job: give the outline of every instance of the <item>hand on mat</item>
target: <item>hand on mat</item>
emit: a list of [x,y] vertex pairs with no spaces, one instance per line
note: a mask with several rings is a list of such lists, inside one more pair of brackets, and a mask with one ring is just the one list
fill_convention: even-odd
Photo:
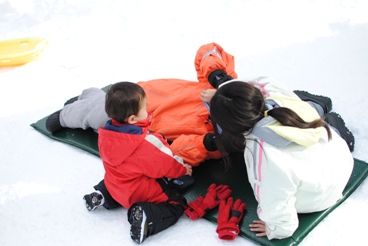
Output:
[[219,204],[220,200],[223,200],[228,198],[231,194],[231,189],[226,185],[221,185],[211,184],[209,187],[205,196],[198,196],[196,199],[189,203],[187,208],[184,212],[190,219],[195,220],[204,216],[208,209],[209,210],[214,208]]
[[259,220],[255,220],[248,226],[250,227],[250,231],[255,232],[256,232],[256,236],[258,237],[262,237],[268,235],[266,234],[266,230],[265,223],[263,221]]
[[218,213],[218,217],[217,221],[218,225],[216,231],[220,239],[227,240],[234,240],[240,232],[239,226],[240,222],[243,217],[246,206],[244,202],[238,199],[234,202],[232,196],[226,200],[221,200],[219,207]]

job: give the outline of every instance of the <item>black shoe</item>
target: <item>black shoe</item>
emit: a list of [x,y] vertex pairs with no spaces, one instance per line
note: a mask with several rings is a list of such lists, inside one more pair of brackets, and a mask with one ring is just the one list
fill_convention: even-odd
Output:
[[160,203],[144,202],[135,203],[135,204],[129,208],[128,213],[128,220],[131,225],[130,233],[132,240],[139,244],[143,242],[146,238],[156,234],[166,229],[175,224],[182,215],[184,211],[184,207],[179,202],[173,201],[169,201]]
[[233,79],[233,78],[224,71],[222,70],[215,70],[209,74],[208,79],[209,83],[215,88],[218,88],[218,86],[227,81]]
[[60,123],[60,114],[61,110],[59,110],[50,115],[46,120],[46,126],[47,130],[51,132],[52,133],[62,130],[63,128]]
[[130,234],[132,239],[132,240],[139,244],[140,244],[147,238],[148,234],[148,230],[147,217],[143,209],[140,205],[132,205],[134,206],[130,208],[128,220],[131,224]]
[[355,139],[352,133],[346,126],[344,121],[340,115],[334,112],[331,112],[325,115],[325,121],[330,125],[336,129],[341,137],[345,140],[348,146],[350,151],[353,152],[355,143]]
[[302,91],[296,90],[294,92],[298,97],[304,101],[310,101],[316,103],[322,107],[324,111],[325,115],[326,114],[332,110],[332,102],[330,98],[325,96],[317,95],[312,94],[306,91]]
[[88,211],[92,211],[101,206],[102,204],[103,197],[100,193],[94,192],[90,194],[86,194],[83,198],[85,201],[85,205]]
[[72,103],[78,100],[79,96],[77,96],[72,98],[71,98],[64,103],[64,106]]

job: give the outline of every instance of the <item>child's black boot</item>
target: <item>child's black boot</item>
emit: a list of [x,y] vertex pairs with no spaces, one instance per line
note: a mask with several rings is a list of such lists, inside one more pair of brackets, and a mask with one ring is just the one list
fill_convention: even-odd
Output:
[[92,193],[84,195],[83,199],[85,200],[85,205],[88,211],[92,211],[101,206],[102,206],[104,202],[104,198],[102,194],[98,192],[92,192]]
[[140,244],[148,237],[164,230],[177,222],[177,221],[183,213],[184,209],[181,205],[165,202],[157,204],[145,202],[141,202],[133,205],[128,211],[128,220],[131,225],[130,233],[132,240],[139,244]]
[[45,123],[47,130],[51,132],[52,133],[62,130],[64,127],[61,126],[60,121],[60,116],[61,110],[60,110],[58,111],[57,111],[52,114],[46,119],[46,123]]

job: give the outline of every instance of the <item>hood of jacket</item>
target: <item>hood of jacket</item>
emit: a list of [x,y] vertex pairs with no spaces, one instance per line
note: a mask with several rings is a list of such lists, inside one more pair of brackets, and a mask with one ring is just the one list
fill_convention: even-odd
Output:
[[98,142],[99,152],[102,159],[106,162],[116,165],[122,164],[130,155],[132,155],[145,139],[146,133],[138,134],[130,134],[109,130],[103,128],[99,128],[98,133]]
[[[273,145],[277,145],[280,144],[284,146],[291,142],[304,146],[309,146],[316,143],[325,135],[326,131],[324,127],[302,129],[297,127],[285,126],[282,125],[269,115],[256,124],[252,132],[255,135],[263,139],[267,142]],[[303,101],[297,97],[287,96],[279,94],[274,94],[266,99],[266,104],[267,106],[267,101],[272,102],[268,104],[270,110],[274,107],[287,107],[295,112],[304,120],[308,122],[318,119],[320,117],[317,111],[309,104]]]

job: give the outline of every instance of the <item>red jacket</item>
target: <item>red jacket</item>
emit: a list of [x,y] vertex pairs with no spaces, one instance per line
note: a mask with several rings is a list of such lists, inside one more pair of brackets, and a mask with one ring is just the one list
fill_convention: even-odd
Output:
[[161,136],[153,134],[149,134],[145,131],[141,134],[128,134],[100,128],[98,131],[99,135],[98,141],[99,151],[105,170],[105,176],[104,181],[107,188],[112,197],[124,207],[128,208],[136,202],[166,202],[168,198],[155,179],[164,177],[175,178],[182,176],[186,174],[186,169],[173,157],[172,153],[167,144]]

